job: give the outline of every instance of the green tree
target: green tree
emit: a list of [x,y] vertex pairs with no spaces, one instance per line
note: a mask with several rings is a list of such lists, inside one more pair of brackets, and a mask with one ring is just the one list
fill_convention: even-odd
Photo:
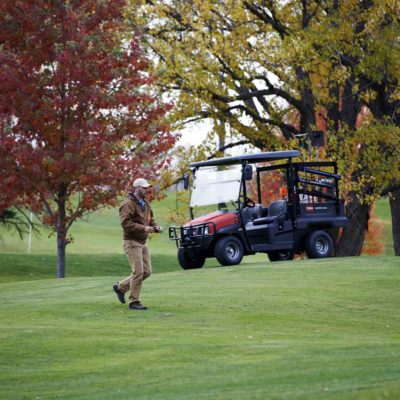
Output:
[[[38,226],[32,223],[29,217],[21,208],[16,207],[12,207],[9,209],[3,210],[0,214],[0,227],[3,227],[6,231],[13,232],[17,232],[17,233],[21,239],[28,233],[30,228],[37,236],[39,233]],[[0,239],[1,241],[1,234]]]
[[[400,144],[399,131],[399,102],[398,89],[400,56],[399,11],[395,1],[367,1],[340,1],[322,2],[327,20],[316,29],[318,33],[312,47],[316,49],[319,60],[328,60],[330,67],[326,86],[329,90],[325,106],[328,111],[328,127],[337,143],[336,150],[346,170],[352,171],[348,182],[353,194],[361,198],[360,207],[366,207],[376,199],[389,193],[395,194],[391,200],[393,233],[395,254],[400,255],[400,215],[398,211],[400,203],[400,193],[396,193],[400,186],[399,153]],[[352,238],[345,234],[343,238],[347,244]],[[350,207],[357,206],[357,202],[353,202]]]
[[[349,215],[360,215],[355,219],[355,223],[367,226],[367,219],[363,219],[363,215],[368,217],[370,204],[381,196],[397,192],[400,183],[399,154],[400,144],[398,118],[398,87],[400,54],[399,49],[400,44],[398,12],[394,1],[367,1],[330,1],[321,2],[326,17],[323,24],[314,25],[311,36],[311,48],[317,53],[315,58],[329,67],[323,85],[326,95],[319,98],[327,112],[328,139],[342,166],[342,170],[346,172],[350,199],[358,198],[348,203]],[[400,218],[393,213],[392,223],[395,248],[395,254],[399,254],[396,243],[400,240]],[[347,229],[342,237],[344,245],[339,252],[354,244],[354,233]],[[392,199],[392,205],[399,200]]]
[[[343,186],[347,193],[347,212],[350,222],[336,248],[337,255],[356,255],[360,253],[368,223],[371,202],[388,188],[388,182],[397,183],[398,158],[392,157],[383,169],[381,150],[393,149],[392,138],[397,138],[395,129],[392,135],[387,135],[381,121],[377,121],[374,113],[365,112],[377,90],[378,77],[368,71],[378,49],[383,53],[385,35],[391,34],[398,40],[391,1],[320,1],[294,0],[286,2],[233,0],[215,1],[143,1],[142,13],[135,13],[136,24],[143,23],[143,32],[155,59],[155,68],[160,77],[160,90],[174,94],[177,106],[171,118],[174,123],[207,117],[214,122],[215,131],[224,139],[227,132],[232,136],[245,137],[254,145],[264,150],[273,150],[285,147],[307,147],[306,143],[312,136],[313,130],[322,128],[327,130],[327,146],[317,156],[337,159],[344,177]],[[378,40],[375,34],[387,26],[388,31]],[[312,157],[316,153],[304,152],[304,157]],[[386,66],[383,60],[378,66]]]

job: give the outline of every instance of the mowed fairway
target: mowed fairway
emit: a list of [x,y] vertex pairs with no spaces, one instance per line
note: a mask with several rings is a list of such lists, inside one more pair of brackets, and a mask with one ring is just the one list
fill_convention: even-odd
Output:
[[[177,264],[175,244],[169,242],[166,234],[154,236],[150,242],[154,274],[144,285],[142,299],[149,311],[133,311],[118,302],[111,286],[128,273],[129,267],[121,246],[121,230],[116,209],[104,210],[75,225],[72,232],[75,240],[67,250],[67,279],[56,280],[55,239],[44,234],[32,241],[32,254],[27,254],[27,238],[23,241],[1,230],[0,258],[0,399],[149,399],[224,399],[228,400],[269,399],[400,399],[400,260],[394,256],[391,240],[388,201],[379,202],[378,216],[385,224],[385,254],[380,257],[337,258],[274,263],[266,262],[266,255],[246,256],[240,266],[220,268],[215,260],[209,260],[202,270],[184,271]],[[167,230],[169,213],[175,206],[174,195],[153,206],[156,218]]]
[[1,319],[0,342],[0,399],[299,399],[398,399],[400,395],[400,267],[397,257],[363,257],[284,263],[251,263],[229,268],[206,268],[201,270],[168,272],[156,274],[146,282],[142,298],[149,311],[132,311],[118,302],[111,288],[115,276],[36,280],[0,284]]

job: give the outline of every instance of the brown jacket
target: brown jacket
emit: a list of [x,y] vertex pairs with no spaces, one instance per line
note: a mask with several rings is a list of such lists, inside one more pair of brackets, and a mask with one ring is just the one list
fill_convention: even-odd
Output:
[[145,232],[145,226],[157,226],[156,222],[153,219],[153,213],[147,200],[143,209],[138,200],[132,193],[129,193],[119,209],[120,220],[123,231],[123,240],[134,240],[144,245],[149,234]]

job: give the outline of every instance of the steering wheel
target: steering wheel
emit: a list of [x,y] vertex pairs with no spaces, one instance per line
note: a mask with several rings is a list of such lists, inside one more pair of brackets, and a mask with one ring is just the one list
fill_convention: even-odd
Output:
[[250,198],[246,197],[244,200],[243,204],[243,208],[247,207],[252,208],[254,208],[256,203]]

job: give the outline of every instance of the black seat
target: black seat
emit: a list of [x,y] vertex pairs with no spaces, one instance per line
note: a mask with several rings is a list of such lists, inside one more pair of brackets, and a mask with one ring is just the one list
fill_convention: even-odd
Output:
[[271,203],[268,210],[268,217],[262,218],[258,218],[253,220],[253,224],[255,225],[259,225],[272,223],[276,221],[277,219],[286,218],[287,210],[287,202],[283,200],[282,200]]
[[255,206],[253,207],[247,207],[242,210],[242,214],[245,220],[245,222],[253,221],[260,218],[261,217],[265,217],[263,216],[267,215],[268,211],[267,209],[263,208],[261,204],[255,204]]

